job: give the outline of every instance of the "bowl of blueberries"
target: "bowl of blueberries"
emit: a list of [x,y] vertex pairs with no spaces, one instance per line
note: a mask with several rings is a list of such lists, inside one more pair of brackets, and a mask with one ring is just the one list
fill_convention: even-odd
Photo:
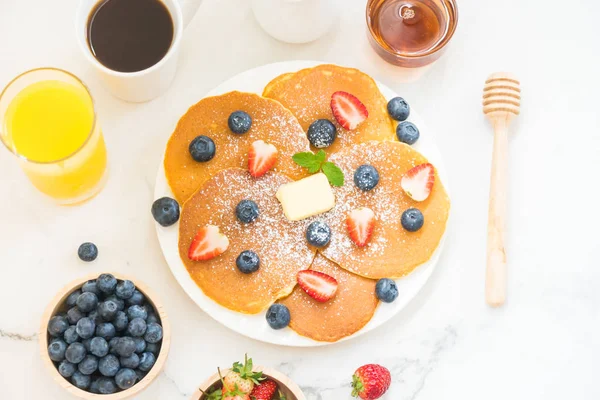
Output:
[[119,400],[133,397],[147,387],[158,376],[164,365],[170,348],[170,328],[165,311],[153,293],[144,285],[117,274],[105,273],[79,279],[66,286],[57,294],[44,313],[39,336],[42,356],[54,379],[70,393],[82,399],[96,399]]

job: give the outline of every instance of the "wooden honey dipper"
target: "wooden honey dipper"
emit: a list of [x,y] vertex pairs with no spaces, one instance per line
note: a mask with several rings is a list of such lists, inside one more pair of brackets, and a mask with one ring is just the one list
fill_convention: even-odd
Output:
[[491,173],[488,225],[486,284],[486,300],[489,305],[494,307],[501,306],[506,300],[507,273],[505,243],[505,224],[507,203],[508,165],[508,129],[511,121],[520,111],[520,83],[512,74],[498,72],[490,75],[485,83],[483,94],[483,112],[489,118],[494,130],[494,142]]

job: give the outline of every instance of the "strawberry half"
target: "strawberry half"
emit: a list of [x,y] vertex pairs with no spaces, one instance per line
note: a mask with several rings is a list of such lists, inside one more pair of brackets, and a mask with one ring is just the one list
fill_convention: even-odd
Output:
[[401,180],[401,186],[405,193],[414,200],[420,202],[425,200],[429,197],[435,181],[435,174],[433,165],[429,163],[425,163],[416,166],[405,173]]
[[344,128],[348,130],[353,130],[368,117],[368,111],[364,104],[356,97],[349,93],[342,91],[336,91],[331,98],[331,108],[334,116],[338,123]]
[[273,380],[267,379],[254,387],[254,388],[250,395],[251,398],[257,400],[272,400],[274,396],[278,389],[277,384]]
[[219,227],[212,225],[206,225],[199,230],[195,236],[190,246],[188,253],[189,259],[194,261],[209,260],[221,254],[226,251],[229,245],[229,241],[227,237],[219,231]]
[[262,176],[276,164],[278,155],[278,150],[274,145],[266,143],[262,140],[258,140],[251,144],[248,154],[248,167],[250,174],[254,177],[258,177]]
[[366,245],[372,235],[375,223],[375,214],[371,209],[363,207],[363,208],[356,209],[350,212],[346,220],[347,229],[350,237],[357,246],[362,247]]
[[297,279],[298,283],[303,290],[312,298],[319,302],[326,302],[334,297],[338,287],[338,283],[336,279],[331,276],[321,272],[310,270],[306,270],[298,272]]

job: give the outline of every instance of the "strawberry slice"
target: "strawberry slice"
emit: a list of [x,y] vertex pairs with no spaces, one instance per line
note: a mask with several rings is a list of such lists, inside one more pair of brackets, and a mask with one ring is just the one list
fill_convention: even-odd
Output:
[[303,290],[311,297],[319,302],[326,302],[334,297],[338,287],[338,283],[336,279],[331,276],[324,273],[312,270],[306,270],[298,272],[297,279],[298,283]]
[[277,161],[278,151],[274,145],[266,143],[262,140],[258,140],[251,144],[248,154],[248,167],[250,174],[254,177],[258,177],[262,176],[275,165]]
[[227,237],[219,231],[219,227],[212,225],[206,225],[199,230],[195,236],[190,246],[188,253],[189,259],[194,261],[209,260],[221,254],[226,251],[229,245],[229,241]]
[[349,93],[341,91],[336,91],[331,98],[331,108],[334,116],[338,123],[344,128],[348,130],[353,130],[368,117],[368,111],[363,103],[355,96]]
[[414,200],[420,202],[426,200],[429,196],[433,187],[435,180],[434,168],[432,164],[428,163],[424,163],[416,166],[405,173],[401,180],[401,186],[405,193]]
[[356,209],[350,212],[347,218],[346,223],[349,235],[352,240],[357,246],[362,247],[366,245],[372,234],[375,223],[375,214],[371,209],[363,207],[363,208]]

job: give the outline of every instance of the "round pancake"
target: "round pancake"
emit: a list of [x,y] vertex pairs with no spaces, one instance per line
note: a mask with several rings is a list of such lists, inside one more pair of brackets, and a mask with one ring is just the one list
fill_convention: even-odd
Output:
[[295,73],[285,73],[283,74],[278,76],[269,82],[265,87],[263,91],[263,96],[268,98],[270,93],[275,95],[286,80],[290,79]]
[[337,279],[339,285],[335,297],[326,303],[319,303],[306,294],[304,290],[297,285],[291,295],[279,301],[289,308],[291,316],[290,327],[299,334],[318,341],[334,342],[351,335],[363,328],[371,319],[378,305],[378,301],[375,292],[376,281],[358,276],[341,268],[321,255],[317,255],[310,269],[325,273]]
[[[356,69],[324,64],[300,71],[285,79],[276,78],[273,88],[267,91],[265,95],[278,101],[292,112],[298,119],[303,129],[307,131],[311,123],[318,119],[328,119],[336,125],[337,131],[337,137],[334,143],[324,150],[330,154],[344,149],[353,144],[374,140],[382,141],[395,139],[395,124],[388,114],[386,100],[371,77]],[[353,94],[367,107],[369,117],[354,130],[346,130],[337,123],[331,111],[331,95],[337,91],[343,91]]]
[[[179,250],[180,256],[192,278],[208,297],[225,307],[238,312],[252,314],[258,313],[268,307],[276,300],[289,294],[295,288],[297,271],[308,269],[314,258],[315,252],[306,245],[304,234],[307,223],[287,221],[275,194],[280,185],[292,181],[286,176],[272,171],[259,179],[252,178],[247,171],[240,169],[228,169],[219,173],[205,183],[183,206],[179,226]],[[217,225],[229,240],[229,248],[222,254],[210,260],[204,261],[192,261],[187,256],[189,247],[197,231],[207,224]],[[260,213],[258,218],[250,224],[243,224],[236,219],[235,208],[242,199],[251,199],[257,203]],[[260,259],[260,268],[256,273],[244,274],[236,268],[236,259],[243,250],[251,250],[257,253]]]
[[[278,103],[255,94],[239,92],[231,92],[223,95],[205,98],[190,108],[179,121],[167,145],[164,164],[167,179],[176,199],[181,203],[188,199],[204,182],[220,171],[229,168],[247,168],[247,154],[251,143],[257,140],[263,140],[276,146],[279,154],[274,170],[284,173],[295,180],[306,176],[306,170],[293,162],[292,155],[309,149],[309,143],[304,132],[295,117]],[[208,135],[216,144],[216,153],[213,159],[207,162],[197,162],[193,160],[188,150],[190,142],[199,135]],[[231,132],[227,123],[229,115],[236,110],[243,110],[252,117],[252,128],[242,136]]]
[[[404,143],[387,141],[389,142],[370,142],[353,146],[329,158],[344,171],[345,183],[341,188],[334,188],[337,203],[332,210],[320,217],[330,225],[333,233],[329,246],[320,251],[323,255],[347,270],[362,276],[374,279],[385,278],[400,278],[430,259],[440,242],[445,231],[450,207],[450,201],[436,171],[434,185],[429,197],[424,202],[416,202],[404,193],[401,187],[401,179],[404,173],[415,166],[428,162],[425,157]],[[376,219],[374,230],[369,242],[365,247],[357,247],[347,234],[346,219],[349,212],[360,207],[367,207],[374,211]],[[380,181],[372,191],[364,192],[357,188],[352,180],[356,169],[362,164],[370,164],[378,170]],[[417,208],[423,213],[425,222],[423,227],[417,232],[407,232],[400,223],[402,212],[411,207]]]

